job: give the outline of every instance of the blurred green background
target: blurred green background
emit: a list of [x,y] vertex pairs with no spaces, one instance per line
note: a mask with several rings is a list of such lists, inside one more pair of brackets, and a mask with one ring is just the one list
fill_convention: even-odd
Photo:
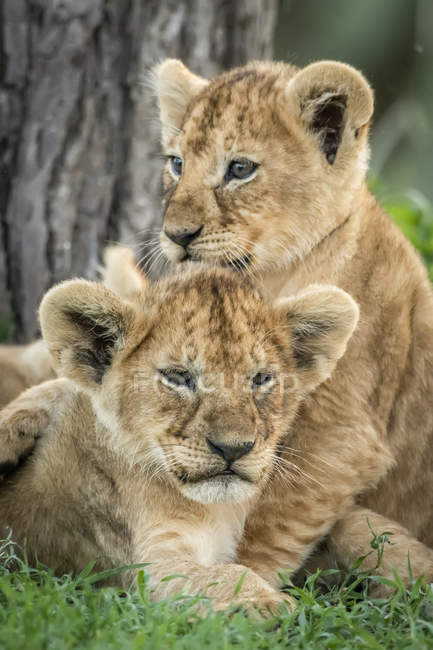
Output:
[[381,203],[419,250],[429,268],[430,276],[433,280],[433,7],[433,0],[280,0],[274,50],[274,57],[301,66],[318,59],[335,59],[349,63],[363,71],[375,90],[376,104],[371,143],[372,150],[370,184]]

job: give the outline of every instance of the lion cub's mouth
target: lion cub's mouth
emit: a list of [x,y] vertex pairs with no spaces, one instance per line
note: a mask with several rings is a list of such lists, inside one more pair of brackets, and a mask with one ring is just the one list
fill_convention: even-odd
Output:
[[228,467],[219,471],[215,471],[204,474],[192,476],[186,471],[176,474],[177,479],[179,483],[178,488],[187,498],[201,503],[224,502],[237,502],[249,499],[255,494],[257,487],[253,478],[236,469]]
[[182,484],[197,484],[218,479],[229,481],[238,479],[246,482],[251,483],[251,479],[242,472],[236,471],[230,468],[223,469],[224,470],[210,474],[202,474],[202,475],[193,477],[184,472],[177,474],[177,477]]

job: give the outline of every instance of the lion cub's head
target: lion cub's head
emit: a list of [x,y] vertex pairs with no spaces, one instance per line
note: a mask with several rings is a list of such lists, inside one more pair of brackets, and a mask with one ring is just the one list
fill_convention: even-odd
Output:
[[155,83],[160,109],[163,145],[167,158],[165,173],[165,210],[161,246],[168,258],[175,262],[190,259],[261,271],[291,265],[303,257],[350,217],[354,196],[364,177],[368,158],[367,133],[373,109],[372,91],[363,76],[351,67],[340,63],[326,61],[314,63],[302,70],[280,63],[256,62],[221,75],[209,82],[191,73],[179,60],[166,60],[155,69]]
[[242,500],[253,496],[265,483],[278,452],[277,444],[287,432],[302,397],[328,376],[344,350],[357,321],[358,307],[347,294],[338,288],[314,286],[295,297],[281,299],[273,305],[266,304],[248,281],[224,269],[188,269],[184,272],[144,287],[133,303],[124,301],[100,284],[84,281],[68,281],[50,290],[42,301],[40,312],[42,331],[58,370],[90,395],[97,414],[107,429],[107,444],[113,446],[135,466],[141,466],[154,480],[169,481],[186,497],[203,502]]

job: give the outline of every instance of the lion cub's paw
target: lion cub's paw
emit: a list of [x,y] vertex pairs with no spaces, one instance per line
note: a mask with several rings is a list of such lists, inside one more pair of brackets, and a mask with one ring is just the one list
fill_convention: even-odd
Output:
[[12,410],[7,407],[0,413],[0,476],[4,476],[12,471],[31,453],[35,446],[37,440],[46,426],[48,425],[49,419],[48,413],[43,409],[24,409]]
[[295,610],[296,605],[295,601],[286,594],[281,593],[277,593],[273,595],[265,593],[267,594],[259,595],[248,600],[242,604],[250,615],[254,617],[267,618],[273,618],[287,611],[291,612]]
[[277,616],[284,612],[292,612],[296,607],[296,602],[287,595],[281,592],[272,592],[267,590],[258,593],[253,596],[235,598],[230,601],[215,603],[214,608],[217,611],[225,610],[234,606],[238,609],[243,609],[253,618],[272,618]]

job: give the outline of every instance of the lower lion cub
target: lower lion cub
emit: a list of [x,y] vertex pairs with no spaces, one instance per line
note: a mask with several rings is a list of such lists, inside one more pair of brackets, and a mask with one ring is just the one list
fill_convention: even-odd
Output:
[[[358,307],[344,291],[330,287],[312,286],[294,298],[283,298],[269,306],[248,281],[222,269],[185,271],[135,293],[133,302],[124,301],[102,285],[84,281],[66,282],[49,291],[40,305],[41,328],[57,371],[64,377],[30,389],[10,406],[19,419],[29,404],[34,422],[46,429],[31,459],[4,481],[0,499],[0,514],[4,535],[12,528],[13,537],[29,554],[59,571],[77,572],[97,557],[99,569],[148,561],[155,599],[181,591],[187,593],[207,592],[218,609],[228,606],[247,567],[234,563],[246,516],[283,459],[280,450],[303,397],[330,375],[357,323]],[[259,608],[277,609],[287,598],[250,570],[237,600]],[[7,420],[8,408],[2,413],[3,436],[13,430],[14,420]],[[129,584],[133,579],[131,572],[119,576],[120,585]],[[169,581],[161,580],[171,574],[183,575]]]

